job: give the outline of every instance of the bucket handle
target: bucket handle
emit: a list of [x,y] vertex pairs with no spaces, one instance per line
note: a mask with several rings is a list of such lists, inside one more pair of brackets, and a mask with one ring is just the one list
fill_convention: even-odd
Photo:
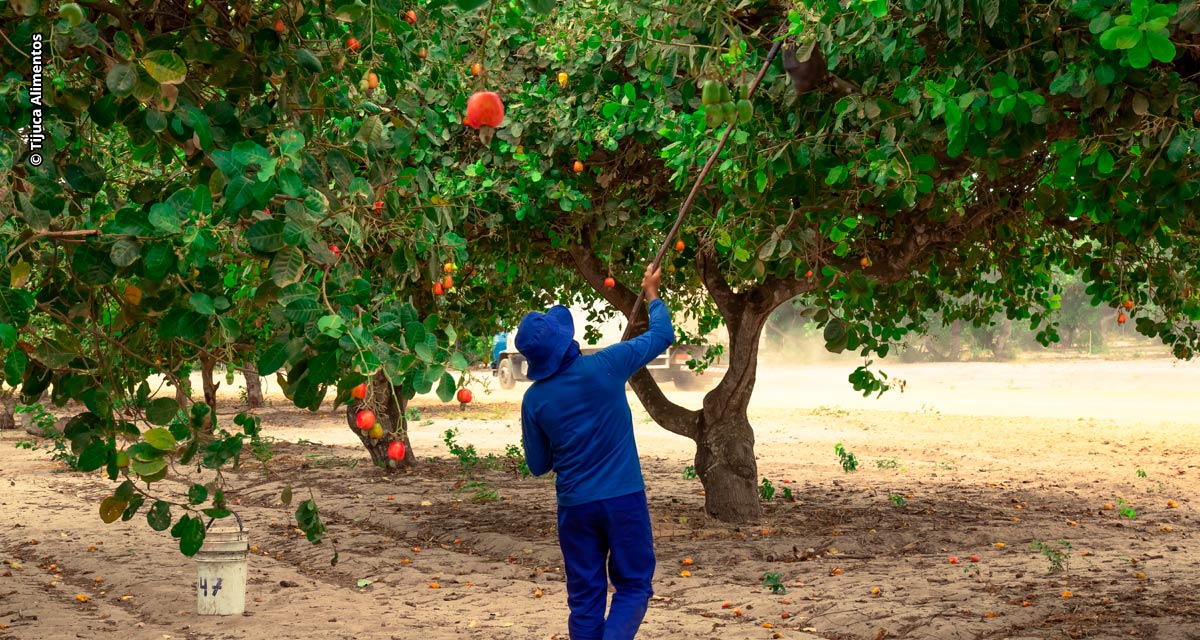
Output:
[[[228,513],[233,514],[234,518],[238,519],[238,533],[246,533],[246,526],[241,524],[241,516],[236,512],[230,512]],[[209,518],[209,524],[204,527],[204,532],[207,533],[217,519],[215,518]],[[250,551],[250,542],[246,542],[246,551]]]
[[[245,530],[242,519],[238,513],[234,511],[230,511],[237,521],[239,526],[239,533],[245,533]],[[210,522],[205,527],[206,531],[212,527],[216,520],[216,518],[210,518]]]

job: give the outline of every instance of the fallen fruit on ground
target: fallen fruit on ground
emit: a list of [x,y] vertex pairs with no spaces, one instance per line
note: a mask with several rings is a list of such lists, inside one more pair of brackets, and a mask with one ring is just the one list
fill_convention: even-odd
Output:
[[728,601],[724,601],[721,606],[723,609],[727,609],[731,607],[731,603]]
[[362,410],[356,414],[356,423],[359,428],[363,430],[370,430],[376,423],[376,417],[373,411],[369,410]]
[[439,589],[442,587],[441,586],[438,582],[434,581],[436,582],[432,582],[429,584],[429,588],[434,589]]
[[951,556],[950,558],[949,556],[949,563],[952,564],[957,564],[959,563],[959,559],[955,556]]
[[1103,509],[1106,510],[1113,510],[1113,506],[1111,503],[1107,503],[1103,505]]
[[693,559],[689,557],[690,558],[685,558],[680,562],[684,566],[692,566],[694,563]]
[[678,574],[682,577],[691,577],[691,572],[687,570],[683,570]]
[[75,596],[76,600],[82,603],[86,603],[91,599],[85,594],[80,593]]
[[1062,592],[1061,597],[1066,598],[1072,598],[1073,596],[1072,592],[1068,590],[1066,590]]
[[841,575],[842,575],[843,571],[842,569],[836,567],[831,570],[830,575],[834,576]]
[[1026,600],[1022,602],[1022,605],[1023,607],[1027,607],[1031,606],[1031,602],[1027,600]]
[[1006,546],[1004,542],[997,542],[993,544],[995,545],[994,546],[999,548],[1003,548]]
[[1168,500],[1167,503],[1167,507],[1170,508],[1175,509],[1173,508],[1178,508],[1178,505],[1176,501],[1172,500]]
[[871,589],[871,594],[877,596],[881,594],[881,589],[877,587],[875,587]]
[[978,555],[975,555],[971,556],[970,561],[973,563],[977,563],[980,561],[980,557]]

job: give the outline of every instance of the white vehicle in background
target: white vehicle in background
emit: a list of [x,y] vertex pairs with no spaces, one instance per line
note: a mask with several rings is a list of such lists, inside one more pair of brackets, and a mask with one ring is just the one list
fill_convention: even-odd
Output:
[[[704,390],[716,385],[724,375],[726,368],[722,358],[718,358],[701,373],[697,373],[688,367],[688,361],[694,359],[703,360],[711,343],[724,344],[717,334],[709,334],[710,344],[682,345],[673,345],[646,367],[657,382],[673,382],[678,389],[687,391]],[[619,316],[602,322],[589,320],[590,313],[586,307],[575,305],[569,307],[575,328],[575,339],[579,344],[583,355],[591,354],[621,341],[626,324],[624,316]],[[503,389],[511,389],[519,382],[530,382],[526,375],[527,366],[525,358],[515,348],[517,331],[507,333],[507,345],[499,354],[493,366],[493,371]]]

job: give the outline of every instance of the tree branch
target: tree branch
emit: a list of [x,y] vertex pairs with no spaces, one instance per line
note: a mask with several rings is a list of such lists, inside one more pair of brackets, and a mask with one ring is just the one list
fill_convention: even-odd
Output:
[[728,320],[735,317],[737,308],[740,303],[738,294],[734,292],[724,277],[720,270],[714,246],[707,244],[698,250],[696,261],[699,277],[712,297],[722,317]]

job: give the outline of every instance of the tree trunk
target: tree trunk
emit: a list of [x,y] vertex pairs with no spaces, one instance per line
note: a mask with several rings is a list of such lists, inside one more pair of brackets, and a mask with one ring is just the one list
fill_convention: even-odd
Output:
[[264,406],[264,402],[261,379],[257,372],[247,369],[241,369],[246,383],[248,407],[252,409],[260,408]]
[[[395,472],[402,468],[408,469],[416,465],[416,459],[408,440],[406,416],[407,400],[404,396],[402,386],[392,386],[381,371],[369,382],[367,398],[347,405],[346,414],[349,427],[361,441],[371,456],[374,464],[390,472]],[[358,412],[369,409],[375,413],[377,422],[382,428],[383,433],[381,438],[370,438],[369,431],[358,428],[356,419]],[[399,461],[392,461],[387,454],[388,448],[393,441],[403,442],[405,446],[404,458]]]
[[202,372],[202,384],[205,401],[215,415],[217,408],[217,393],[220,383],[214,380],[214,371],[216,363],[215,357],[205,355],[201,357]]
[[16,429],[16,425],[12,407],[6,402],[0,404],[0,430]]
[[961,356],[961,351],[963,328],[963,324],[961,320],[955,320],[951,326],[951,335],[949,352],[947,356],[950,361],[959,361]]
[[705,512],[722,521],[742,523],[755,521],[763,515],[758,493],[758,474],[754,448],[754,432],[747,415],[748,405],[755,385],[758,361],[759,339],[769,311],[763,312],[758,305],[746,304],[734,310],[736,315],[726,318],[729,331],[728,369],[720,384],[705,397],[695,440],[697,445],[695,468],[705,488]]

